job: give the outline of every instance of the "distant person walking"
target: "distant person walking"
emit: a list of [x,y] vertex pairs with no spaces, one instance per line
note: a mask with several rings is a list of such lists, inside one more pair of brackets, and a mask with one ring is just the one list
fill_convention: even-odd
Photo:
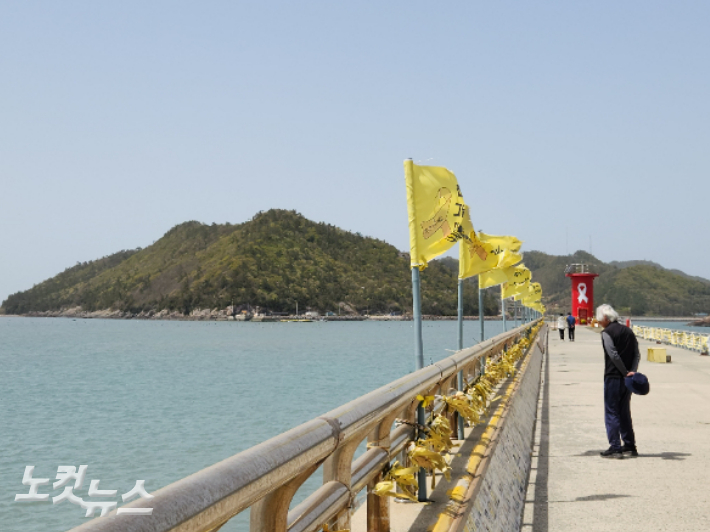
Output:
[[605,361],[604,384],[605,422],[608,440],[610,445],[609,449],[600,453],[603,458],[621,458],[625,455],[638,456],[630,409],[631,392],[625,383],[625,377],[632,377],[637,370],[640,359],[640,354],[637,340],[632,330],[618,322],[619,317],[616,311],[609,305],[603,304],[596,309],[596,318],[603,330],[601,335]]
[[568,336],[570,341],[574,341],[575,339],[575,328],[576,322],[575,318],[571,315],[570,311],[566,319],[568,326]]
[[561,313],[557,321],[557,325],[559,332],[561,341],[562,340],[564,340],[564,333],[567,323],[565,319],[563,314]]

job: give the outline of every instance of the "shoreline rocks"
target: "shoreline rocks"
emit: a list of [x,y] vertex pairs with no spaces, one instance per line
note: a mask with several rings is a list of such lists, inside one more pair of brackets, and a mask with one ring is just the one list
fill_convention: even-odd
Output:
[[[233,315],[231,307],[224,309],[193,309],[188,316],[178,311],[172,311],[165,309],[159,311],[151,310],[135,313],[112,309],[107,309],[92,311],[87,311],[78,306],[59,310],[45,311],[32,311],[17,317],[69,318],[80,319],[129,319],[152,320],[185,321],[248,321],[265,322],[278,321],[285,319],[303,318],[306,316],[266,316],[253,318],[247,315],[239,314]],[[321,320],[328,321],[348,322],[353,321],[412,321],[412,315],[401,315],[397,316],[379,315],[364,316],[360,315],[344,315],[342,316],[322,316]],[[423,315],[423,321],[446,321],[457,320],[456,316]],[[486,316],[484,321],[501,321],[501,316]],[[464,321],[477,321],[479,316],[464,316]]]
[[26,317],[60,317],[90,319],[130,319],[163,320],[196,321],[213,320],[217,321],[222,320],[226,321],[228,317],[226,310],[222,311],[216,311],[196,309],[189,315],[185,315],[177,311],[171,311],[164,309],[160,311],[150,310],[137,313],[111,309],[106,309],[94,311],[86,311],[79,307],[68,308],[54,311],[33,311],[23,315]]

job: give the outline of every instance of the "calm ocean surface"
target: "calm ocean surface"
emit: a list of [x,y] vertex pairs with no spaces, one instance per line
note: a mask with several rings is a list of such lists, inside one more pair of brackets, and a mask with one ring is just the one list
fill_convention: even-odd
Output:
[[653,321],[633,320],[634,325],[649,327],[653,327],[676,330],[684,330],[706,335],[710,335],[710,327],[691,327],[685,322]]
[[[69,503],[14,503],[15,494],[29,492],[21,483],[25,465],[36,465],[34,477],[55,479],[58,465],[89,465],[83,488],[76,493],[85,498],[91,479],[101,479],[100,489],[119,489],[116,500],[141,478],[151,493],[166,485],[250,447],[404,375],[414,370],[412,322],[288,323],[184,322],[1,318],[0,329],[0,531],[63,532],[85,521],[83,509]],[[424,322],[425,363],[447,357],[456,346],[456,321]],[[479,322],[467,321],[464,326],[467,346],[478,342]],[[224,526],[224,532],[248,530],[246,513]],[[296,496],[297,503],[320,484],[318,473]],[[486,322],[486,337],[502,332],[502,322]],[[690,329],[682,323],[638,323],[643,325]],[[56,496],[61,492],[45,484],[39,492]]]
[[[50,493],[50,502],[14,503],[14,495],[30,491],[21,483],[25,465],[36,465],[34,477],[55,479],[58,465],[89,465],[85,481],[77,495],[86,499],[90,480],[100,479],[100,489],[118,489],[117,500],[142,478],[151,493],[166,485],[250,447],[404,375],[414,370],[412,322],[292,323],[184,322],[19,318],[0,318],[0,531],[61,532],[85,522],[83,509],[67,502],[52,506],[51,497],[61,494],[50,485],[41,486],[39,493]],[[425,363],[447,357],[456,346],[456,321],[424,322]],[[464,327],[467,346],[478,342],[479,322],[466,321]],[[241,515],[222,529],[226,532],[247,530],[247,515]],[[314,478],[296,495],[299,501],[319,485],[321,478]],[[486,337],[502,332],[502,322],[486,322]]]

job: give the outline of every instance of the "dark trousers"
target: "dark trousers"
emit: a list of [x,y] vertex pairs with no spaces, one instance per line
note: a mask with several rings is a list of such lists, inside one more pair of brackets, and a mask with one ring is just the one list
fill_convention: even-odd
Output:
[[558,328],[560,335],[560,339],[563,340],[564,340],[564,328],[560,328],[559,330]]
[[571,327],[567,330],[569,331],[568,334],[569,340],[574,341],[575,337],[575,328],[573,327]]
[[605,422],[607,434],[610,446],[615,449],[621,449],[621,440],[627,445],[631,446],[635,445],[635,440],[630,409],[630,403],[631,393],[626,386],[622,378],[605,377],[604,386]]

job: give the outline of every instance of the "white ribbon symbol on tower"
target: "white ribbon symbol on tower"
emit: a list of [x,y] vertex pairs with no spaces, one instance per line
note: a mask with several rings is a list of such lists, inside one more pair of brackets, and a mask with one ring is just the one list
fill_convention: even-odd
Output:
[[586,294],[587,287],[585,283],[580,283],[578,286],[578,303],[586,303],[588,302],[588,298]]

